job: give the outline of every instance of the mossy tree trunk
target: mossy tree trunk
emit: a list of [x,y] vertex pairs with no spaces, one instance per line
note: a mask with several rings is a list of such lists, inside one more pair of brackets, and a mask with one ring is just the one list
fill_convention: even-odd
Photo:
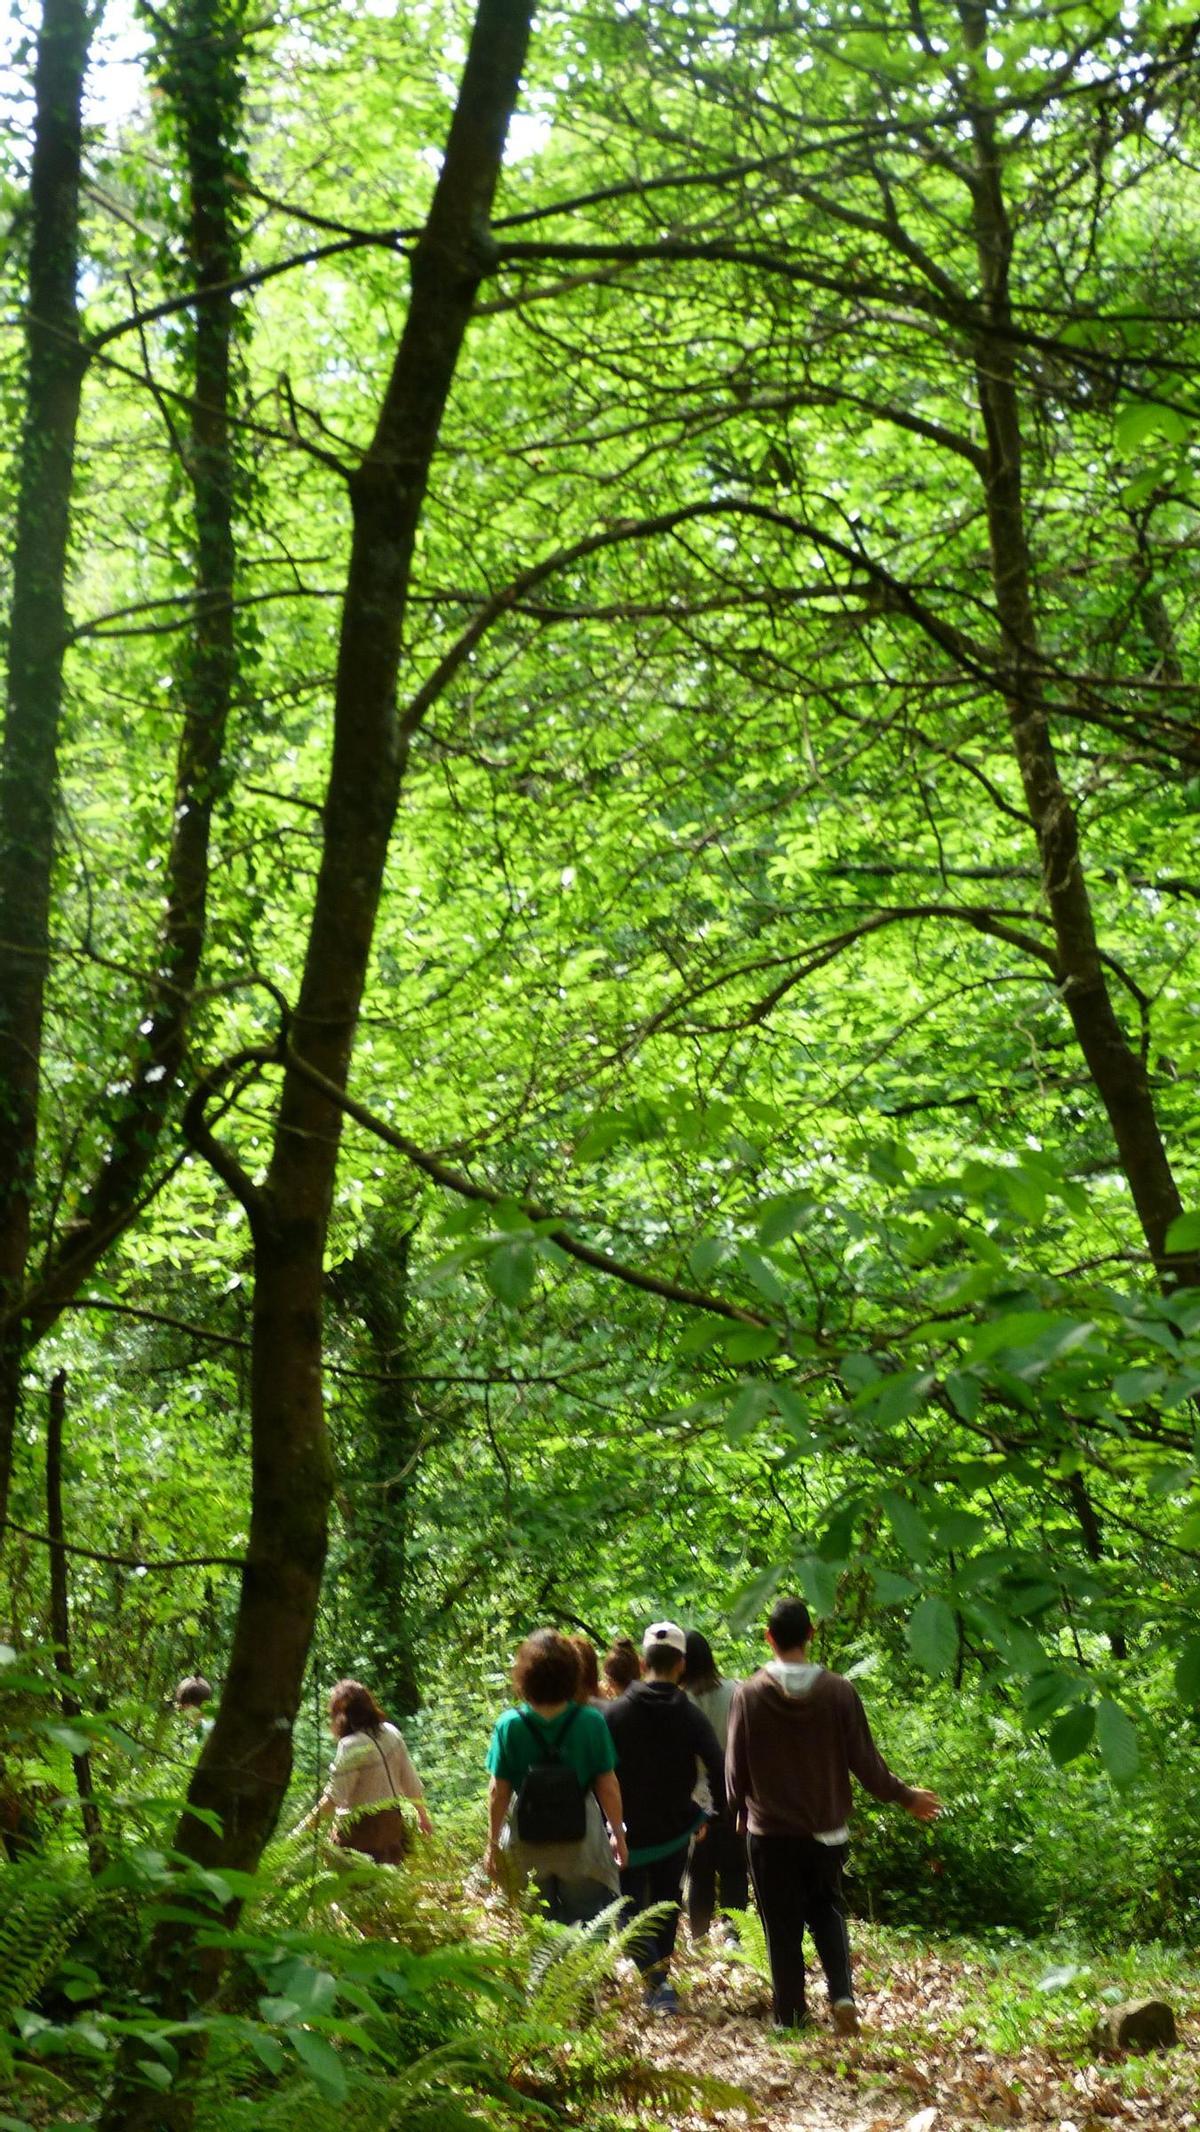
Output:
[[[338,1091],[347,1084],[391,832],[413,735],[427,706],[424,696],[403,716],[395,696],[415,540],[443,413],[480,284],[491,266],[490,211],[528,40],[533,0],[480,0],[429,216],[413,252],[411,300],[373,438],[349,480],[353,531],[335,685],[333,746],[323,817],[322,853],[289,1047]],[[284,1053],[270,1162],[262,1183],[253,1182],[206,1124],[204,1084],[188,1110],[193,1140],[247,1211],[253,1247],[255,1291],[252,1326],[250,1532],[223,1698],[193,1778],[176,1842],[200,1866],[253,1870],[277,1821],[292,1765],[292,1735],[319,1598],[333,1480],[322,1394],[322,1311],[326,1236],[338,1161],[340,1111]],[[186,2077],[167,2097],[146,2088],[132,2051],[123,2054],[102,2122],[103,2132],[176,2132],[192,2123],[194,2102]],[[194,2004],[215,1982],[215,1957],[198,1952],[190,1927],[172,1920],[154,1942],[150,1983],[153,2000],[170,2016]]]

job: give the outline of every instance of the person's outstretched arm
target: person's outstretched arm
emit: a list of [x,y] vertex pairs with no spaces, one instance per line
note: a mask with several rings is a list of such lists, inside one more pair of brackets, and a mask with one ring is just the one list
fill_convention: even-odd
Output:
[[847,1713],[845,1738],[848,1766],[862,1785],[883,1803],[898,1803],[920,1820],[932,1821],[941,1810],[941,1801],[934,1792],[907,1785],[890,1770],[875,1744],[861,1699],[852,1683],[848,1683],[851,1699]]

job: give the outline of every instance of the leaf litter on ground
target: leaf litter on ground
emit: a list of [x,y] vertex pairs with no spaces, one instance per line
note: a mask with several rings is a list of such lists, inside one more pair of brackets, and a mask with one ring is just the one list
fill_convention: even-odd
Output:
[[[859,1925],[855,1929],[857,1994],[863,2034],[853,2042],[833,2035],[820,1983],[814,1996],[814,2026],[791,2038],[773,2030],[766,1981],[731,1945],[709,1944],[683,1952],[677,1967],[682,2011],[667,2019],[633,2006],[625,2017],[628,2043],[659,2065],[714,2076],[742,2088],[747,2102],[740,2111],[694,2111],[670,2118],[671,2132],[687,2132],[713,2122],[743,2132],[982,2132],[1007,2125],[1035,2132],[1118,2132],[1135,2124],[1153,2132],[1196,2132],[1200,2125],[1200,1966],[1170,1957],[1165,1984],[1152,1958],[1089,1956],[1062,1990],[1039,1990],[1048,1965],[1044,1949],[922,1945],[915,1937]],[[1175,2005],[1180,2041],[1174,2049],[1144,2057],[1106,2058],[1090,2047],[1088,2033],[1110,1973],[1150,1993],[1157,1986]]]

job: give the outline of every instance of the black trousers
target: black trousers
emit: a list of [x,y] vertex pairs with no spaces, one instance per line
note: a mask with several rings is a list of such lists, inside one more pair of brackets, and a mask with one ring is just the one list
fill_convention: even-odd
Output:
[[652,1863],[624,1868],[620,1877],[623,1905],[622,1924],[657,1905],[669,1902],[672,1907],[664,1918],[649,1923],[630,1941],[629,1950],[641,1972],[665,1971],[673,1955],[677,1934],[683,1875],[687,1857],[686,1841],[678,1850]]
[[842,1870],[849,1846],[826,1846],[807,1836],[749,1835],[748,1844],[751,1875],[767,1941],[776,2021],[790,2027],[805,2019],[805,1968],[803,1944],[805,1927],[810,1931],[827,1980],[831,2002],[852,1998],[850,1954],[842,1887]]
[[749,1901],[749,1878],[745,1839],[737,1834],[730,1819],[723,1815],[709,1825],[703,1841],[694,1841],[688,1863],[686,1896],[689,1924],[693,1937],[700,1938],[709,1931],[719,1895],[721,1908],[746,1909]]

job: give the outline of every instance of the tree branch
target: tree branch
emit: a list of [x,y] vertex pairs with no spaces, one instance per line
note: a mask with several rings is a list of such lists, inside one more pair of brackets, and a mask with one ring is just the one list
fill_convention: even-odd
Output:
[[370,1133],[400,1153],[434,1182],[463,1198],[491,1205],[516,1202],[531,1223],[555,1223],[548,1236],[566,1255],[629,1286],[684,1306],[701,1310],[759,1329],[767,1329],[769,1320],[728,1300],[643,1271],[575,1237],[570,1230],[558,1225],[563,1218],[535,1202],[477,1182],[400,1133],[286,1047],[285,1065]]
[[245,1567],[243,1558],[221,1555],[190,1558],[164,1558],[148,1560],[138,1556],[124,1556],[93,1549],[27,1528],[11,1518],[0,1520],[0,1529],[6,1529],[45,1547],[106,1565],[128,1568],[146,1572],[170,1572],[186,1569],[208,1567],[227,1567],[240,1570]]

